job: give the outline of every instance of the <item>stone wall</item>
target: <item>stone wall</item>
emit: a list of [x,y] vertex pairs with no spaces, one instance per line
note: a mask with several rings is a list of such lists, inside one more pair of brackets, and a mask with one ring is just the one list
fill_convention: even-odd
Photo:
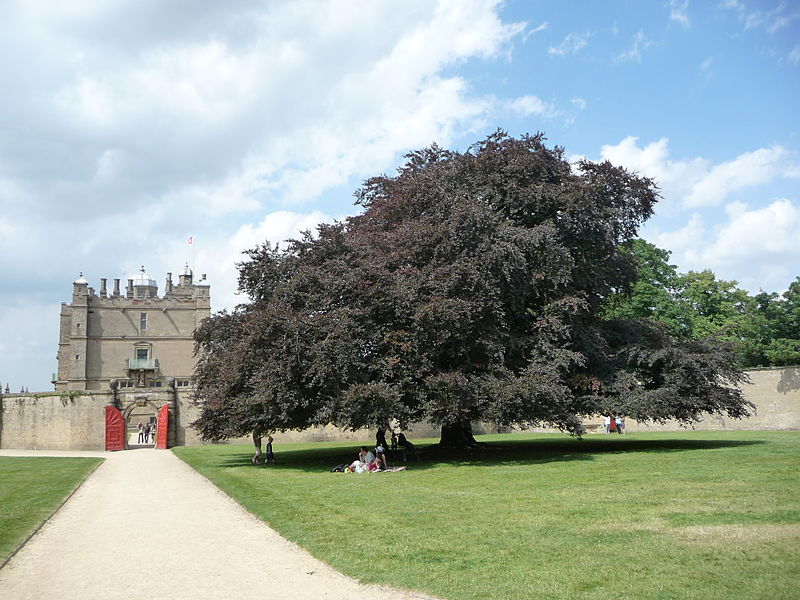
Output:
[[83,450],[104,450],[105,430],[104,411],[107,395],[102,393],[84,392],[79,395],[63,393],[39,394],[14,394],[2,396],[0,407],[0,448],[31,449]]
[[[159,407],[166,403],[171,405],[170,445],[194,445],[203,443],[190,425],[199,415],[199,409],[191,399],[191,390],[177,391],[161,390],[121,391],[116,399],[108,392],[53,392],[45,394],[14,394],[0,395],[0,448],[103,450],[105,442],[104,406],[113,402],[127,415],[134,404],[149,407],[155,415]],[[756,405],[754,415],[748,419],[736,420],[711,414],[692,427],[698,430],[757,430],[800,429],[800,367],[748,370],[752,383],[744,388],[745,397]],[[298,432],[286,432],[275,436],[282,442],[353,440],[357,442],[374,440],[374,430],[345,431],[332,427],[317,427]],[[652,424],[626,420],[627,431],[671,431],[685,429],[678,423]],[[419,424],[407,432],[410,438],[438,437],[438,429],[425,424]],[[602,419],[595,418],[585,421],[589,433],[603,430]],[[496,433],[497,429],[490,424],[477,423],[474,427],[475,433]],[[525,431],[554,431],[542,428]],[[249,441],[245,438],[230,442]]]
[[[690,428],[697,430],[777,430],[800,429],[800,367],[755,369],[747,371],[752,383],[743,387],[744,396],[756,406],[754,413],[750,418],[738,420],[719,415],[708,415]],[[670,431],[686,429],[676,422],[670,421],[663,424],[645,423],[638,423],[634,420],[626,420],[626,431]]]

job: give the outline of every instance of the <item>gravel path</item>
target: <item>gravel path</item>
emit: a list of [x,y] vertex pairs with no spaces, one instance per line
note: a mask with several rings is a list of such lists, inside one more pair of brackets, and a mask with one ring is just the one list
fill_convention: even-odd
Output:
[[33,600],[71,598],[107,600],[163,597],[175,600],[233,599],[283,600],[404,600],[429,598],[412,592],[363,585],[335,571],[266,526],[169,452],[144,449],[121,452],[68,452],[0,451],[0,456],[100,456],[106,459],[43,528],[0,570],[0,599]]

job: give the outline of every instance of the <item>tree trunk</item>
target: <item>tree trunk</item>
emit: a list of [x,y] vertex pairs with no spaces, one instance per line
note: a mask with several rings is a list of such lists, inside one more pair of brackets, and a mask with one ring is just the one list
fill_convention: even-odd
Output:
[[443,424],[441,428],[441,434],[439,446],[443,448],[460,448],[473,447],[479,445],[473,436],[470,421],[457,421],[459,422]]

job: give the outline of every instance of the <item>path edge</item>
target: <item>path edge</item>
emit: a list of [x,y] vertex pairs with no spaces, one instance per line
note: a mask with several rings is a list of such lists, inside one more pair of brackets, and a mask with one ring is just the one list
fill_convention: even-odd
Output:
[[107,459],[104,456],[100,462],[94,466],[84,479],[79,482],[75,487],[62,501],[29,535],[24,538],[0,564],[0,570],[2,570],[21,549],[40,531],[86,482],[100,466],[104,464]]

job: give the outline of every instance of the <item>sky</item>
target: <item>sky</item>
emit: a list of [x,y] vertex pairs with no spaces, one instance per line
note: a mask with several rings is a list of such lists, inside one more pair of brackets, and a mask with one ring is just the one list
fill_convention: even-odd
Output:
[[542,132],[572,159],[606,160],[657,180],[663,197],[640,234],[668,251],[680,271],[708,269],[752,292],[785,290],[800,270],[800,4],[790,0],[607,0],[603,2],[516,0],[300,0],[286,1],[216,0],[7,0],[0,5],[0,274],[0,385],[46,392],[56,368],[60,303],[71,301],[72,282],[81,274],[99,291],[101,277],[127,279],[143,266],[163,290],[166,272],[179,273],[185,264],[209,277],[214,311],[247,301],[236,293],[236,265],[247,248],[296,236],[299,231],[356,213],[352,193],[369,176],[394,172],[407,152],[434,144],[462,151],[499,128],[513,135]]

